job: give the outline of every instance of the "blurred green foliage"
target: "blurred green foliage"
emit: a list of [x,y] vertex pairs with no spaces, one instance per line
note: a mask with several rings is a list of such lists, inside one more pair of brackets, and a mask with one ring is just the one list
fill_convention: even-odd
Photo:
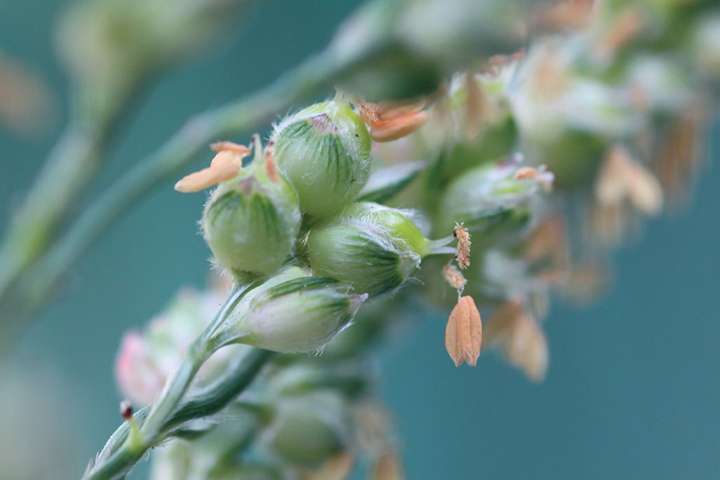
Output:
[[[712,478],[720,469],[720,454],[717,437],[720,384],[713,368],[720,360],[715,340],[720,334],[715,295],[720,258],[717,253],[720,229],[716,222],[720,175],[712,165],[702,174],[692,206],[687,211],[651,222],[640,239],[617,254],[617,280],[608,295],[587,311],[555,306],[547,324],[552,354],[550,375],[543,385],[533,385],[498,361],[486,358],[477,369],[454,369],[441,342],[444,321],[430,313],[382,353],[382,391],[397,420],[408,478],[579,479],[633,478],[642,479]],[[85,462],[118,423],[118,397],[112,372],[115,353],[122,331],[140,326],[163,306],[181,284],[204,284],[209,253],[197,231],[202,197],[175,195],[169,183],[113,228],[100,246],[91,250],[68,278],[63,298],[26,332],[13,355],[1,361],[13,368],[49,369],[60,385],[51,410],[69,426],[67,441],[79,441],[70,469],[80,473]],[[144,154],[154,149],[192,114],[261,87],[326,43],[337,24],[358,2],[270,0],[254,9],[244,28],[233,33],[212,53],[164,78],[151,93],[144,108],[132,118],[128,138],[112,153],[111,164],[102,177],[99,191]],[[4,226],[14,205],[31,180],[64,121],[67,109],[66,86],[52,47],[55,19],[68,0],[0,0],[0,49],[43,75],[60,100],[53,130],[36,137],[18,138],[0,129],[0,220]],[[0,437],[0,442],[32,442],[33,424]],[[720,132],[716,126],[708,139],[708,156],[718,158]],[[0,382],[0,398],[9,398],[10,383]],[[0,415],[22,416],[23,412],[3,410]],[[0,443],[0,460],[8,450]],[[132,478],[144,478],[142,468]]]

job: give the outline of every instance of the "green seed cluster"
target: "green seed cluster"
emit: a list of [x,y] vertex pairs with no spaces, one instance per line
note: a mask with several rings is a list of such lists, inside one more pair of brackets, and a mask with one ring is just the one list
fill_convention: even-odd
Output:
[[[483,311],[482,348],[493,347],[531,380],[542,381],[549,365],[548,345],[542,326],[552,291],[583,301],[599,290],[612,247],[645,216],[656,212],[691,180],[697,164],[687,151],[678,153],[677,142],[686,146],[701,124],[703,93],[716,91],[720,74],[720,11],[714,1],[600,1],[589,25],[578,32],[539,38],[522,58],[506,58],[480,73],[465,54],[481,43],[493,52],[518,44],[511,25],[520,16],[503,11],[536,2],[456,0],[399,0],[372,3],[335,39],[333,50],[350,56],[364,44],[389,36],[392,43],[342,82],[348,91],[368,99],[394,99],[434,93],[426,127],[399,141],[371,150],[368,129],[345,97],[314,105],[282,121],[248,169],[219,187],[207,204],[202,226],[217,262],[246,286],[229,315],[211,336],[212,345],[246,344],[286,354],[275,358],[250,393],[192,432],[208,450],[254,443],[263,462],[233,462],[227,451],[217,462],[216,478],[288,478],[314,470],[346,450],[359,451],[374,462],[393,448],[385,432],[372,436],[370,417],[358,414],[368,403],[368,367],[360,355],[392,325],[430,301],[442,306],[457,302],[457,293],[445,284],[441,272],[449,270]],[[427,240],[457,230],[461,222],[472,236],[472,255],[462,271],[433,253],[447,253],[447,239]],[[176,465],[206,464],[200,449],[191,450],[176,442],[156,460]],[[244,417],[236,423],[236,407],[259,422],[251,433],[240,436],[230,426],[253,424]],[[449,2],[471,20],[480,12],[485,19],[474,36],[464,18],[454,18]],[[449,71],[468,70],[446,81],[441,93],[437,90]],[[268,158],[277,166],[277,177],[268,173]],[[619,39],[617,25],[624,26],[631,35]],[[357,439],[370,433],[370,449]],[[322,356],[293,355],[323,349]],[[409,206],[421,211],[421,215],[396,207]]]

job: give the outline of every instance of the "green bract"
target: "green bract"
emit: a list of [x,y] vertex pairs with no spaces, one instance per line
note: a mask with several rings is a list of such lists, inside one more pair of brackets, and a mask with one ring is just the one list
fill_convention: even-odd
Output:
[[216,343],[221,344],[242,343],[269,350],[285,353],[308,352],[320,349],[340,330],[350,322],[367,296],[349,294],[349,287],[338,284],[335,280],[312,276],[308,270],[298,267],[290,266],[265,281],[262,285],[248,292],[234,309],[216,335]]
[[[507,157],[515,146],[517,139],[517,127],[510,111],[507,98],[507,91],[513,71],[513,67],[505,67],[496,73],[456,75],[449,87],[448,110],[446,132],[441,128],[424,132],[432,143],[446,143],[440,150],[427,173],[428,201],[433,202],[438,191],[444,189],[451,180],[474,167]],[[475,98],[475,118],[471,118],[468,105],[474,95]],[[470,87],[474,88],[475,92],[469,91]]]
[[325,390],[297,397],[285,398],[278,402],[276,416],[264,440],[271,451],[283,460],[294,465],[317,466],[342,450],[347,445],[348,414],[344,401],[337,393]]
[[286,260],[292,254],[301,219],[297,197],[291,186],[280,176],[269,177],[262,159],[254,161],[251,167],[243,171],[234,179],[223,183],[214,191],[206,205],[203,216],[202,225],[205,238],[218,263],[238,275],[264,276],[275,272]]
[[364,124],[348,103],[338,100],[333,100],[313,105],[287,118],[277,126],[272,138],[275,158],[281,171],[297,191],[302,212],[316,218],[328,217],[338,212],[355,198],[367,181],[370,169],[370,137]]
[[539,190],[552,182],[552,174],[546,171],[539,170],[536,179],[520,179],[514,178],[519,166],[512,164],[495,165],[487,164],[473,169],[465,173],[452,182],[443,196],[437,214],[437,231],[446,231],[461,222],[471,230],[491,228],[497,224],[508,225],[523,224],[529,214],[529,203]]
[[373,296],[395,289],[405,282],[420,264],[421,258],[430,253],[431,248],[430,243],[404,211],[366,202],[354,204],[344,211],[338,218],[331,222],[312,229],[307,237],[307,253],[311,267],[316,274],[330,277],[351,285],[356,292],[366,293]]

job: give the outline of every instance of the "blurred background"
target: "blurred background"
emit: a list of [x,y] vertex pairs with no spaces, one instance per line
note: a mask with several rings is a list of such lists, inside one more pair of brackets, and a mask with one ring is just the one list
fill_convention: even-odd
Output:
[[[537,386],[493,356],[484,357],[477,369],[455,369],[443,348],[444,318],[428,315],[381,351],[381,391],[397,423],[407,478],[578,479],[634,478],[639,479],[716,478],[720,470],[720,384],[714,367],[720,363],[720,325],[717,306],[720,230],[717,221],[720,143],[716,124],[706,140],[706,162],[691,203],[677,212],[649,222],[639,237],[616,253],[614,265],[615,280],[606,294],[590,307],[579,309],[554,302],[547,326],[552,357],[547,381]],[[203,196],[178,196],[167,183],[112,228],[101,244],[87,252],[69,277],[63,295],[23,335],[0,365],[0,479],[76,479],[119,421],[113,364],[122,332],[141,325],[162,308],[181,284],[203,286],[207,280],[209,252],[197,231]],[[360,2],[267,0],[249,11],[240,29],[230,33],[208,53],[162,77],[139,112],[130,117],[127,139],[113,148],[109,167],[101,174],[100,190],[173,133],[189,116],[259,88],[325,45],[339,21]],[[44,129],[29,133],[0,128],[0,224],[5,225],[67,119],[67,84],[53,48],[57,17],[70,0],[0,0],[0,50],[45,82],[51,103]],[[130,478],[145,478],[145,463]],[[85,206],[97,191],[85,196]]]

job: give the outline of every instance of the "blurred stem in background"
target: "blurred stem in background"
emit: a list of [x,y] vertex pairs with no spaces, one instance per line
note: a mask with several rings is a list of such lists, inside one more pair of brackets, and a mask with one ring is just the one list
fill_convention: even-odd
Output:
[[[262,91],[220,109],[199,115],[192,119],[155,153],[142,160],[79,216],[77,220],[57,243],[49,248],[47,254],[37,262],[11,292],[10,298],[0,298],[4,313],[10,311],[15,325],[32,313],[52,300],[52,292],[62,276],[86,249],[92,245],[116,219],[159,184],[175,176],[214,140],[248,131],[264,123],[290,106],[327,88],[342,74],[352,68],[352,64],[342,60],[330,52],[310,59]],[[1,328],[11,327],[6,320]]]
[[[45,267],[39,266],[43,282],[27,271],[50,250],[79,199],[101,170],[112,139],[119,133],[123,118],[139,105],[139,99],[160,73],[201,50],[226,27],[250,1],[244,0],[183,0],[175,3],[164,0],[101,0],[77,2],[62,18],[58,39],[59,50],[73,81],[73,104],[69,122],[22,204],[15,213],[5,235],[4,243],[0,247],[0,307],[2,311],[1,331],[3,339],[8,340],[8,328],[20,324],[24,316],[43,299],[49,299],[48,291],[57,278],[45,279],[46,275],[58,261],[48,258]],[[75,238],[70,227],[69,240]],[[33,293],[27,292],[28,286],[33,286]],[[36,299],[29,303],[28,296]]]
[[134,103],[124,100],[114,103],[113,107],[94,115],[81,107],[76,108],[68,125],[50,154],[46,163],[24,201],[13,217],[0,252],[0,299],[4,296],[15,280],[48,249],[59,227],[66,219],[77,199],[98,172],[112,135],[118,128],[122,111]]

